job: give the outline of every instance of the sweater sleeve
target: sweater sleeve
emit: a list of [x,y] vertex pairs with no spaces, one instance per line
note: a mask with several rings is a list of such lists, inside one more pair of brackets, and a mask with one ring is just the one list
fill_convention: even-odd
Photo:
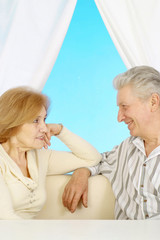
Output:
[[14,211],[12,204],[11,198],[9,192],[2,175],[1,170],[1,166],[0,169],[0,191],[1,195],[0,200],[0,219],[3,220],[11,220],[16,219],[14,220],[23,219],[17,215]]
[[92,145],[82,138],[68,130],[67,128],[63,127],[62,131],[61,132],[57,137],[71,150],[71,152],[59,151],[51,151],[48,168],[48,175],[55,174],[62,174],[73,171],[74,170],[78,168],[84,167],[93,166],[99,163],[102,157],[101,155]]

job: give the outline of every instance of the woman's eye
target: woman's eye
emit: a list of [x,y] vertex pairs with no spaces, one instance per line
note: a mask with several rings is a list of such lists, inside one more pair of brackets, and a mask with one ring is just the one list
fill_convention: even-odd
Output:
[[34,123],[38,123],[38,119],[36,119],[32,122]]

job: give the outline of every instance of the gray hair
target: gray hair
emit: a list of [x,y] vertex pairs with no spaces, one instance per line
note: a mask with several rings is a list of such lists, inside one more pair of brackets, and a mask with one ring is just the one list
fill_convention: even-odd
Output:
[[142,99],[146,99],[154,93],[157,93],[160,97],[160,72],[153,68],[148,66],[136,66],[121,74],[120,74],[114,78],[113,83],[114,88],[117,90],[118,90],[125,86],[130,84],[138,97]]

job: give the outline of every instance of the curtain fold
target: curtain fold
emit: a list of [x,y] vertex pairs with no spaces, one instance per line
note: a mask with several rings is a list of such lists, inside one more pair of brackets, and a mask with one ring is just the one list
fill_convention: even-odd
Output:
[[71,20],[76,4],[77,0],[0,0],[0,95],[9,88],[22,85],[30,86],[35,88],[41,90],[46,82],[55,62],[62,44]]
[[160,0],[112,0],[95,0],[95,2],[103,20],[110,35],[119,53],[127,68],[133,67],[137,65],[148,65],[153,67],[160,71],[160,33],[159,29],[160,15]]

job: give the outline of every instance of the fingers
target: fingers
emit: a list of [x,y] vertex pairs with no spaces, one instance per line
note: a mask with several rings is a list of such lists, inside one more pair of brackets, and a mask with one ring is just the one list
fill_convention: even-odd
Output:
[[64,191],[62,198],[63,204],[71,213],[75,212],[76,209],[81,198],[81,194],[79,193],[77,193],[73,191]]
[[50,143],[51,137],[51,133],[49,132],[48,131],[45,135],[45,139],[47,143]]
[[63,125],[61,124],[47,124],[47,130],[48,130],[46,134],[49,139],[50,139],[51,136],[55,136],[59,135],[63,127]]
[[77,193],[79,194],[75,194],[72,200],[72,202],[70,208],[71,213],[74,213],[77,208],[78,205],[81,199],[81,194]]
[[82,196],[82,202],[84,207],[87,208],[88,206],[88,186],[87,188],[83,195]]
[[70,197],[68,199],[64,198],[63,203],[66,208],[68,208],[68,210],[72,213],[74,213],[77,207],[79,202],[80,202],[81,196],[80,194],[73,194],[71,198],[71,194]]
[[62,198],[62,199],[64,206],[68,208],[68,210],[72,212],[73,213],[76,209],[81,199],[84,206],[87,207],[88,197],[87,198],[88,192],[88,177],[90,176],[90,172],[89,170],[85,168],[83,168],[75,170],[69,181],[64,190],[64,192]]
[[51,138],[49,133],[46,133],[44,136],[44,148],[47,149],[49,145],[50,146],[51,145],[50,140]]
[[42,146],[46,149],[51,145],[50,140],[51,140],[51,136],[57,136],[61,131],[63,127],[63,125],[61,124],[46,124],[47,128],[47,131],[45,132],[44,139],[44,146]]
[[83,178],[83,181],[77,182],[77,178],[75,179],[76,178],[72,176],[72,177],[66,186],[64,190],[64,192],[62,198],[63,205],[70,211],[73,213],[76,209],[78,205],[82,198],[82,202],[85,208],[86,206],[87,208],[88,196],[88,180],[84,180]]
[[50,140],[51,140],[51,136],[57,135],[57,131],[59,133],[60,130],[59,129],[63,128],[58,124],[46,124],[47,128],[47,131],[44,136],[44,148],[47,149],[49,145],[50,146],[51,145]]
[[72,201],[74,194],[73,192],[67,189],[67,185],[66,187],[63,194],[62,199],[63,205],[67,208],[68,208],[69,211],[71,208]]

